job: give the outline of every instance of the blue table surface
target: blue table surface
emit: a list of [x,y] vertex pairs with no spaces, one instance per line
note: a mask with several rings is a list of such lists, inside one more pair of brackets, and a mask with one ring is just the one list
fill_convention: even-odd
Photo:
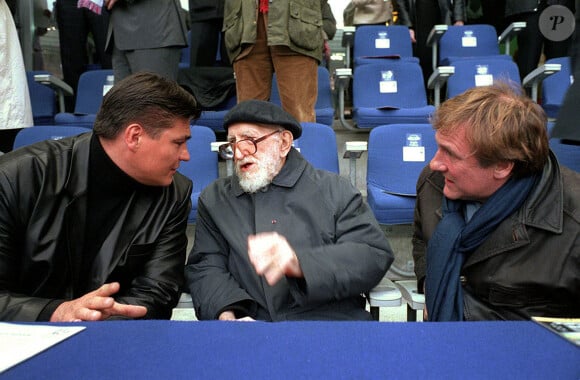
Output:
[[580,380],[580,348],[533,322],[396,323],[378,322],[281,322],[277,323],[251,322],[112,321],[105,322],[81,323],[88,328],[76,335],[1,374],[0,379],[229,379],[391,379],[573,379]]

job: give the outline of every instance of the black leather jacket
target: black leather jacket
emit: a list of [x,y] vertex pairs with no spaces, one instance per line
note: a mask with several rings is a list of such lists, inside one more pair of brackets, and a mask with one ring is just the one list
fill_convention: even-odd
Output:
[[43,142],[22,148],[0,158],[0,320],[35,321],[50,301],[74,299],[108,282],[117,281],[121,283],[120,293],[115,296],[117,302],[145,306],[149,310],[144,318],[165,319],[170,317],[172,308],[176,305],[182,283],[187,243],[186,230],[187,218],[191,205],[192,182],[177,172],[171,185],[153,193],[134,192],[99,251],[89,273],[79,273],[79,265],[75,265],[82,250],[86,213],[89,149],[92,132],[75,137]]
[[[461,271],[461,279],[464,286],[464,316],[466,320],[504,320],[527,319],[532,316],[580,317],[580,174],[560,166],[552,154],[551,159],[544,169],[541,180],[520,209],[502,222],[483,244],[476,249],[466,260]],[[441,216],[443,176],[426,168],[418,179],[417,190],[418,195],[415,216],[415,233],[413,239],[413,250],[416,274],[420,284],[425,277],[425,248]]]

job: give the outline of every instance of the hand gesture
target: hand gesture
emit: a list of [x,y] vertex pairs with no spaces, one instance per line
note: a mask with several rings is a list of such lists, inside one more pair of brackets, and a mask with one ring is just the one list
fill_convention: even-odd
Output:
[[50,320],[52,322],[65,322],[94,321],[103,320],[113,316],[122,316],[130,318],[138,318],[143,316],[147,313],[147,309],[143,306],[128,305],[117,303],[112,295],[118,292],[120,288],[120,284],[114,281],[113,283],[105,284],[96,290],[86,294],[79,298],[62,303],[54,312]]
[[284,237],[274,232],[269,232],[248,236],[248,250],[249,258],[257,274],[264,276],[269,285],[275,285],[283,276],[296,277],[303,277],[303,275],[297,256]]

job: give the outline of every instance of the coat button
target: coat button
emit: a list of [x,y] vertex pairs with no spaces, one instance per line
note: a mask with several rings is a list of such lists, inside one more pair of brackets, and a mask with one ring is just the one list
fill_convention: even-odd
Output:
[[459,279],[462,286],[465,286],[467,282],[467,280],[465,276],[460,276],[460,278]]

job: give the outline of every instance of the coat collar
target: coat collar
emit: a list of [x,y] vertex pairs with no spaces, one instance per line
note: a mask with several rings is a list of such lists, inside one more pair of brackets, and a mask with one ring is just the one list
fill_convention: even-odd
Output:
[[[307,161],[303,157],[295,148],[291,148],[291,149],[281,170],[273,179],[271,185],[290,188],[293,187],[301,176],[307,165]],[[236,197],[245,193],[243,189],[240,186],[237,175],[233,174],[231,177],[232,188]]]
[[75,138],[72,147],[71,164],[69,167],[69,171],[66,178],[65,186],[72,199],[87,193],[86,192],[88,187],[88,175],[79,175],[79,173],[85,173],[87,170],[89,162],[90,146],[90,142],[94,132],[90,132],[81,135]]

